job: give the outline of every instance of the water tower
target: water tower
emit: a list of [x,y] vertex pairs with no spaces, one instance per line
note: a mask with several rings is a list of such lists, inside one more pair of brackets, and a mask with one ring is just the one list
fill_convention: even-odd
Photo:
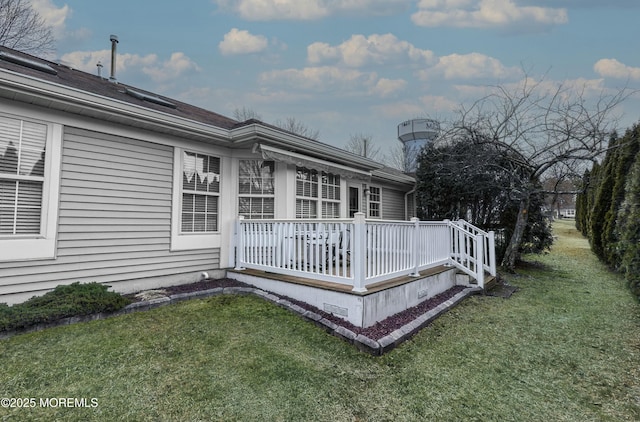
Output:
[[439,133],[439,125],[438,121],[430,119],[415,119],[408,120],[398,125],[398,139],[403,143],[403,147],[405,167],[405,172],[410,173],[415,173],[417,166],[417,160],[423,147],[436,139]]

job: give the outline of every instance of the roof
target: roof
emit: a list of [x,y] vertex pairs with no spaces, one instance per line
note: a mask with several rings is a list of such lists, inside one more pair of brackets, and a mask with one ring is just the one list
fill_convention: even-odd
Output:
[[415,183],[415,178],[411,175],[403,172],[395,168],[387,166],[383,166],[382,168],[374,170],[372,173],[373,176],[379,178],[384,179],[398,183],[409,184]]
[[[231,129],[240,122],[214,112],[143,90],[120,82],[114,83],[108,79],[82,71],[77,70],[63,64],[46,60],[4,47],[0,47],[0,68],[71,88],[154,110],[226,129]],[[46,66],[53,70],[55,74],[18,64],[3,57],[2,53]],[[168,107],[148,101],[127,93],[128,90],[159,98],[177,106],[174,108]]]
[[377,172],[383,178],[402,183],[409,183],[409,176],[385,170],[384,166],[371,160],[319,141],[307,138],[255,119],[242,122],[202,108],[119,82],[114,82],[100,76],[75,69],[68,65],[43,59],[15,50],[0,46],[0,96],[67,112],[197,140],[204,142],[224,145],[229,147],[246,148],[257,142],[263,142],[318,158],[327,159],[362,170]]

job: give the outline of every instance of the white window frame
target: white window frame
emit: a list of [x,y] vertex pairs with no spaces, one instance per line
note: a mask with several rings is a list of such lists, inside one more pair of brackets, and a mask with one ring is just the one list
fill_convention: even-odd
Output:
[[[369,191],[367,195],[367,214],[369,218],[382,219],[382,188],[378,186],[369,186],[368,189]],[[376,216],[372,215],[372,211],[371,204],[378,204],[378,215]],[[374,195],[378,197],[378,201],[371,199]],[[375,194],[371,190],[375,189],[379,192]]]
[[54,259],[56,256],[58,209],[60,190],[61,159],[63,130],[63,125],[24,116],[17,116],[3,113],[2,116],[13,119],[24,120],[46,125],[47,131],[45,149],[45,162],[42,201],[41,206],[41,230],[39,234],[27,235],[0,235],[0,262],[31,260]]
[[[210,151],[203,151],[191,148],[184,148],[174,147],[174,161],[172,204],[171,243],[171,251],[191,250],[217,248],[221,248],[222,204],[222,199],[223,169],[224,161],[221,156]],[[195,153],[204,155],[213,156],[220,159],[220,192],[218,192],[218,219],[216,232],[181,232],[183,185],[183,152]]]
[[[243,216],[247,219],[264,219],[264,199],[271,199],[273,202],[273,216],[266,218],[275,218],[275,207],[276,203],[275,198],[275,185],[276,163],[272,160],[268,160],[252,158],[242,158],[238,160],[238,172],[237,176],[238,188],[238,214]],[[240,172],[242,168],[241,163],[244,161],[249,161],[266,163],[270,163],[273,170],[271,180],[273,188],[273,192],[271,193],[258,192],[254,193],[240,193],[240,186],[241,176]],[[248,215],[242,214],[240,210],[240,201],[243,199],[247,199],[251,200],[256,199],[263,201],[263,210],[260,216],[255,216],[251,214],[251,207]]]
[[[322,172],[319,179],[320,185],[320,209],[319,213],[322,218],[340,218],[340,207],[341,199],[343,195],[343,190],[341,182],[342,178],[337,174]],[[325,205],[333,207],[337,207],[338,215],[325,216]],[[331,179],[331,183],[325,183],[325,176],[327,180]],[[338,199],[334,199],[337,192]],[[332,195],[328,194],[333,191]],[[328,197],[330,196],[335,196],[332,198]]]
[[[341,205],[344,194],[344,187],[343,178],[338,174],[331,173],[298,166],[296,170],[295,188],[296,192],[295,200],[296,218],[301,219],[307,218],[312,219],[339,218],[343,208]],[[311,175],[314,171],[318,180],[314,182],[304,181],[301,182],[309,184],[312,194],[315,186],[316,196],[310,195],[298,195],[298,182],[297,175],[300,170],[308,171]],[[299,201],[307,201],[315,204],[316,217],[299,216],[297,212]],[[330,204],[338,207],[339,216],[324,216],[324,204]],[[338,199],[325,197],[325,192],[329,192],[330,189],[338,192]],[[324,183],[325,177],[337,178],[337,183]]]
[[[296,167],[295,172],[296,176],[295,181],[295,217],[299,219],[317,219],[321,214],[321,209],[319,209],[319,201],[318,201],[321,189],[321,172],[316,170],[303,167]],[[308,202],[310,205],[315,203],[315,217],[302,215],[297,214],[298,204],[302,202]],[[316,181],[304,180],[299,180],[297,176],[300,171],[305,171],[312,175],[315,173]],[[298,183],[303,183],[302,195],[298,195]],[[310,195],[304,195],[304,186],[309,186]],[[315,197],[313,194],[315,187]]]

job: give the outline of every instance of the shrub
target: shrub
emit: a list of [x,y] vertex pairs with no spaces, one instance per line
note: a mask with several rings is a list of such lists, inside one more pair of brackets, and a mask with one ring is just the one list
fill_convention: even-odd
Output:
[[130,300],[117,293],[108,291],[109,286],[93,282],[81,284],[77,282],[69,285],[61,285],[42,296],[35,296],[23,303],[10,306],[4,303],[0,304],[0,331],[20,329],[43,323],[51,322],[68,317],[86,315],[103,312],[114,312],[129,304]]

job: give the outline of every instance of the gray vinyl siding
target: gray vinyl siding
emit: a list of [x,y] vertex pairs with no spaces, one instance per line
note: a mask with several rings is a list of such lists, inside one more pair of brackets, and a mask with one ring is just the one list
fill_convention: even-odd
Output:
[[382,218],[386,220],[405,220],[405,192],[389,188],[382,187],[381,192],[381,198]]
[[219,268],[219,249],[171,252],[170,244],[173,154],[172,147],[66,127],[63,143],[57,250],[57,257],[53,260],[23,261],[16,263],[0,263],[0,294],[48,289],[76,281],[109,283],[143,278],[175,275]]

